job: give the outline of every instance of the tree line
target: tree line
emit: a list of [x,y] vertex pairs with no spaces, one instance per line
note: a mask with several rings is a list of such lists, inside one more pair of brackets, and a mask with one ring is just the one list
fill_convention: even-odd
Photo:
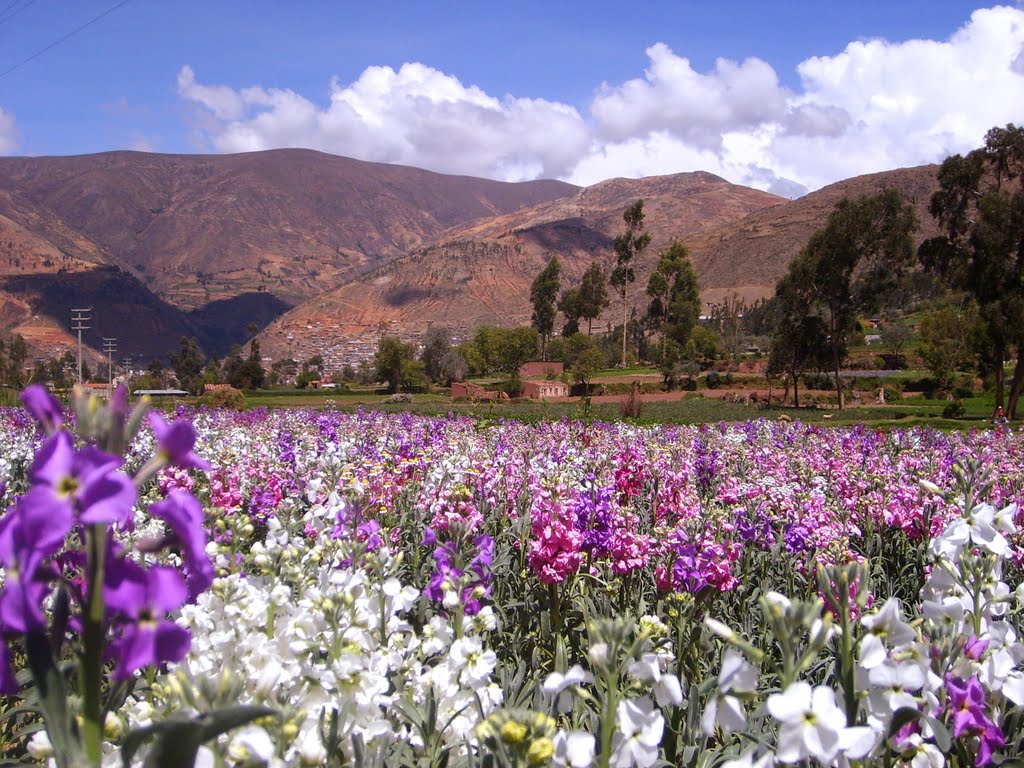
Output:
[[[987,131],[983,146],[965,155],[956,154],[944,160],[938,173],[939,190],[930,198],[929,211],[941,233],[924,241],[914,253],[913,236],[920,226],[910,204],[897,189],[840,202],[791,264],[768,307],[771,342],[768,373],[785,376],[798,404],[797,382],[805,371],[831,371],[841,408],[844,404],[840,372],[858,316],[877,312],[884,306],[896,306],[909,283],[922,287],[931,277],[941,289],[941,302],[923,315],[919,327],[919,352],[942,388],[949,388],[954,372],[971,368],[992,383],[997,407],[1006,407],[1008,418],[1015,419],[1024,383],[1024,187],[1024,129],[1012,124]],[[1007,387],[1005,364],[1016,359]]]

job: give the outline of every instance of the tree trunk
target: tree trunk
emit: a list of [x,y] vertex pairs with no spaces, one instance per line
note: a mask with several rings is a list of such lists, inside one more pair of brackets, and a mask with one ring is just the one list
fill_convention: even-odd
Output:
[[541,360],[546,362],[547,360],[546,352],[547,338],[547,334],[541,334]]
[[587,318],[588,320],[588,331],[587,333],[588,337],[592,335],[592,318]]
[[833,361],[839,411],[843,411],[844,403],[842,385],[840,377],[840,365],[837,326],[834,312],[830,314],[831,336],[831,344],[833,356]]
[[798,377],[796,373],[792,374],[793,381],[793,385],[794,407],[799,409],[798,386]]
[[996,408],[1005,406],[1005,372],[1001,361],[1002,357],[1000,353],[1000,362],[998,362],[994,371],[995,378],[996,402]]
[[624,284],[622,291],[623,307],[622,347],[622,355],[621,364],[622,368],[626,368],[626,348],[627,326],[627,292]]
[[1017,348],[1017,358],[1011,383],[1006,411],[1008,420],[1016,420],[1017,416],[1017,408],[1022,386],[1024,383],[1024,345]]

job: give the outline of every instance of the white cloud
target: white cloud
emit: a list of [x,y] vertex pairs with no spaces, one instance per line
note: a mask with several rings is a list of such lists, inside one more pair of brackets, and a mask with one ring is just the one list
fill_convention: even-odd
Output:
[[688,60],[660,42],[647,49],[649,65],[640,78],[597,88],[586,117],[571,106],[541,99],[493,95],[428,66],[412,62],[397,69],[370,66],[351,84],[331,82],[329,104],[319,105],[291,90],[200,85],[190,67],[183,67],[178,78],[179,95],[199,106],[203,119],[197,126],[208,147],[224,153],[287,146],[304,146],[369,160],[408,164],[440,171],[514,180],[557,176],[582,184],[606,178],[707,170],[737,182],[792,195],[858,174],[934,161],[979,145],[988,127],[1022,120],[1018,105],[1024,104],[1024,9],[999,7],[978,11],[946,41],[853,41],[839,54],[809,58],[797,67],[801,87],[787,90],[770,64],[753,57],[739,63],[720,58],[707,74],[695,71]]
[[13,153],[17,146],[17,132],[15,126],[14,116],[0,108],[0,155],[4,155]]
[[415,62],[394,70],[389,67],[368,67],[353,84],[331,83],[329,104],[322,108],[295,91],[254,87],[235,91],[227,87],[198,85],[190,67],[183,67],[177,79],[181,96],[206,108],[215,121],[202,130],[213,148],[221,152],[252,151],[274,147],[303,146],[374,161],[414,165],[440,171],[512,179],[566,176],[589,146],[590,138],[583,120],[575,108],[541,99],[492,97],[475,86],[465,86],[456,78]]

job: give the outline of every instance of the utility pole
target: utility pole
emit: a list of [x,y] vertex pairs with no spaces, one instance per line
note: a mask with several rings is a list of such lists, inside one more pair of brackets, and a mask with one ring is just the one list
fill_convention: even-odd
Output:
[[91,317],[92,307],[82,308],[72,309],[72,330],[77,331],[78,337],[78,378],[77,376],[78,385],[82,385],[82,331],[90,329],[92,325],[85,325],[93,320]]
[[112,357],[116,350],[116,338],[110,337],[103,337],[103,351],[108,357],[108,402],[112,402],[113,384],[112,370],[113,366]]

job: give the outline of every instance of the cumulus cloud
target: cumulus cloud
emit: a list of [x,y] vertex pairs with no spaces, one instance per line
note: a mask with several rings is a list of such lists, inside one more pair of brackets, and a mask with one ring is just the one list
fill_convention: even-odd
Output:
[[590,135],[576,108],[536,98],[492,97],[477,87],[422,64],[408,62],[397,71],[389,67],[368,67],[353,84],[331,83],[329,103],[321,106],[292,90],[254,87],[239,90],[198,84],[190,67],[183,67],[178,78],[179,95],[203,107],[215,121],[201,129],[212,147],[219,152],[252,151],[274,147],[303,146],[374,161],[414,165],[440,171],[518,180],[567,175],[589,147]]
[[17,146],[17,134],[14,120],[14,116],[0,108],[0,155],[6,155],[14,152]]
[[202,115],[196,126],[208,148],[225,153],[286,146],[303,146],[364,159],[512,180],[557,176],[585,185],[605,178],[703,170],[790,197],[857,174],[935,161],[979,145],[988,127],[1022,119],[1018,111],[1024,100],[1024,9],[998,7],[978,10],[948,40],[857,41],[835,55],[812,57],[798,65],[799,88],[786,89],[770,64],[754,57],[738,62],[720,58],[709,72],[697,72],[688,60],[660,42],[647,49],[649,63],[640,78],[596,87],[587,115],[564,103],[518,96],[497,97],[424,64],[408,63],[397,69],[370,66],[352,83],[331,82],[328,102],[320,105],[291,90],[201,84],[187,65],[178,75],[178,90]]

